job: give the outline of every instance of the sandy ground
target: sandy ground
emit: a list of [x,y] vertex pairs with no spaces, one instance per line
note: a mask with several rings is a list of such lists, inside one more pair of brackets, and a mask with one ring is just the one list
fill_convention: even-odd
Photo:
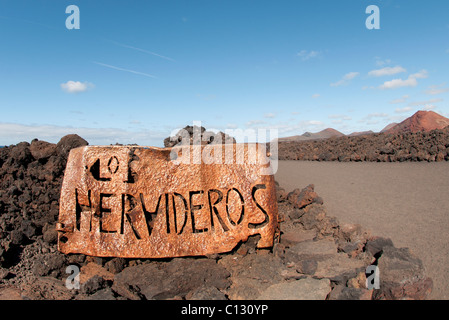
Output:
[[337,217],[340,222],[357,223],[372,231],[372,234],[391,238],[396,247],[409,247],[423,262],[429,276],[433,279],[434,287],[430,299],[449,299],[449,163],[358,163],[279,161],[279,167],[275,177],[282,187],[288,192],[296,188],[302,188],[311,183],[315,184],[315,190],[323,199],[329,215]]

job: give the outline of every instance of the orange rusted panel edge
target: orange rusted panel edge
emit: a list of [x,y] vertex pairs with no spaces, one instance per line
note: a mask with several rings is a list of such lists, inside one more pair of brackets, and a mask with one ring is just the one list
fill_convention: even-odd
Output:
[[271,247],[278,232],[278,217],[274,178],[263,144],[230,144],[226,145],[188,146],[168,148],[126,146],[86,146],[71,150],[68,160],[61,191],[59,220],[57,225],[58,235],[58,249],[64,253],[81,253],[94,256],[138,258],[157,258],[204,255],[231,251],[240,241],[246,241],[249,236],[260,234],[259,248]]

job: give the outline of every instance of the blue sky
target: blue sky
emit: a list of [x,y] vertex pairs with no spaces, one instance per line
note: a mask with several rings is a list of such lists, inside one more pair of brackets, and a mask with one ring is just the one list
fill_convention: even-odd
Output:
[[[92,144],[128,143],[161,146],[163,138],[176,129],[200,120],[205,127],[217,130],[271,128],[278,129],[279,136],[290,136],[331,127],[346,133],[368,130],[379,131],[389,123],[401,121],[418,110],[433,110],[449,118],[449,2],[433,0],[377,0],[251,1],[247,0],[131,1],[44,1],[0,0],[0,146],[38,138],[56,143],[66,133],[78,133]],[[367,30],[365,22],[369,15],[364,12],[369,5],[377,5],[380,10],[380,30]],[[66,6],[78,5],[80,12],[80,30],[66,28]]]

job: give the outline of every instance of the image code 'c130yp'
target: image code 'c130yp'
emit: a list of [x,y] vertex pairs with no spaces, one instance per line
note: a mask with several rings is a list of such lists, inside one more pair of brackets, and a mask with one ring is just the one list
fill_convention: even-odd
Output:
[[[278,217],[274,177],[270,172],[270,164],[264,146],[260,144],[233,144],[229,145],[194,146],[167,148],[124,146],[87,146],[71,150],[61,191],[59,220],[57,225],[59,250],[64,253],[81,253],[95,256],[139,258],[157,258],[202,255],[231,251],[240,241],[246,241],[249,236],[260,234],[258,248],[271,247],[278,232]],[[213,161],[208,161],[207,156],[212,157]]]

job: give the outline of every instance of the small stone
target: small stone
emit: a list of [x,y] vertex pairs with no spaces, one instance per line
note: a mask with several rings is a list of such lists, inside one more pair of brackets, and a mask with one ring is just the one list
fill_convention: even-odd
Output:
[[285,245],[286,246],[290,246],[300,242],[311,240],[313,240],[316,236],[316,231],[314,230],[291,229],[281,235],[281,243]]
[[187,296],[186,295],[186,299],[191,300],[227,300],[226,295],[218,290],[216,287],[210,286],[202,286],[197,288],[193,291]]
[[34,158],[34,159],[39,160],[47,159],[51,156],[56,154],[56,144],[46,142],[35,139],[31,142],[30,149],[31,153]]
[[308,260],[302,260],[297,262],[296,265],[296,271],[303,274],[309,275],[313,275],[316,271],[318,267],[318,262],[315,260],[310,260],[312,259]]
[[120,272],[124,269],[126,264],[126,260],[122,258],[113,258],[113,259],[105,263],[105,266],[108,271],[114,274],[116,274]]
[[375,299],[382,299],[393,300],[406,299],[423,300],[430,294],[433,284],[432,280],[426,276],[422,261],[412,254],[408,248],[396,248],[391,246],[387,246],[383,248],[382,256],[378,259],[378,265],[380,276],[380,289],[375,289],[373,295]]
[[75,134],[70,134],[61,138],[59,142],[57,143],[56,148],[58,155],[66,159],[67,159],[69,154],[70,150],[75,148],[88,145],[88,142],[79,136]]
[[308,205],[313,204],[311,203],[323,204],[323,199],[317,195],[315,191],[314,190],[314,186],[312,183],[302,190],[300,192],[299,189],[296,189],[287,196],[287,200],[291,203],[297,208],[299,209],[303,208]]
[[373,290],[369,290],[361,288],[358,288],[346,287],[342,285],[337,285],[337,286],[333,288],[328,297],[328,300],[371,300],[372,296]]
[[369,253],[373,256],[374,256],[383,251],[384,248],[388,246],[392,247],[394,246],[392,240],[388,238],[380,237],[376,237],[367,241],[365,247],[365,251]]
[[104,278],[98,275],[94,275],[84,282],[81,287],[81,291],[86,294],[91,294],[105,287],[106,282]]
[[114,274],[110,272],[105,268],[98,264],[92,262],[88,262],[87,264],[81,267],[80,274],[80,282],[81,284],[85,283],[91,278],[95,276],[98,276],[106,280],[108,280],[112,281],[114,278]]
[[329,279],[321,279],[321,280],[310,278],[306,278],[290,282],[286,282],[275,284],[267,288],[258,298],[258,300],[325,300],[331,289]]
[[87,299],[84,300],[117,300],[111,288],[108,287],[100,290],[99,290],[92,294],[85,298]]
[[55,228],[55,225],[47,223],[44,227],[42,231],[43,231],[43,240],[50,244],[56,243],[57,239],[57,232]]

